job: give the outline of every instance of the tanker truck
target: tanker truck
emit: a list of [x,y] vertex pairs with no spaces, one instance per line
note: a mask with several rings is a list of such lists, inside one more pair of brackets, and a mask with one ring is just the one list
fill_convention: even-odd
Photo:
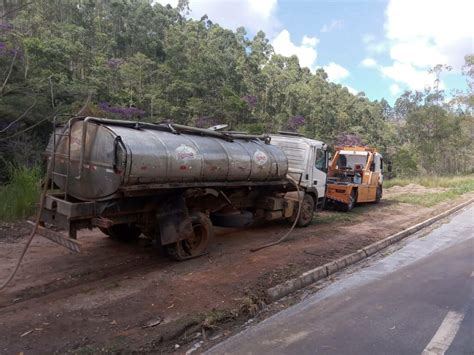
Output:
[[113,239],[132,240],[142,235],[162,246],[168,256],[178,260],[193,258],[206,253],[213,236],[213,226],[226,227],[246,226],[257,220],[287,219],[302,228],[311,222],[315,208],[324,205],[324,201],[328,155],[324,143],[295,134],[282,132],[270,135],[252,135],[244,133],[198,128],[174,124],[134,122],[91,117],[75,117],[53,132],[46,153],[49,162],[48,187],[40,213],[40,228],[38,233],[76,252],[81,249],[77,237],[77,230],[97,228]]

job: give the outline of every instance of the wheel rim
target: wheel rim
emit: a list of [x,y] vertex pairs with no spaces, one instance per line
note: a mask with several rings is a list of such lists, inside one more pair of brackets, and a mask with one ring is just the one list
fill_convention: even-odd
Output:
[[195,223],[197,224],[193,224],[193,232],[191,236],[183,241],[183,248],[188,254],[192,256],[201,252],[202,246],[206,244],[206,229],[204,225],[200,223]]
[[197,225],[193,225],[193,232],[191,236],[189,238],[185,240],[185,244],[189,250],[193,250],[197,249],[202,242],[204,233],[202,224],[195,224]]
[[312,219],[312,208],[311,204],[307,201],[305,201],[302,206],[300,214],[301,214],[301,220],[305,221],[306,223],[311,217]]

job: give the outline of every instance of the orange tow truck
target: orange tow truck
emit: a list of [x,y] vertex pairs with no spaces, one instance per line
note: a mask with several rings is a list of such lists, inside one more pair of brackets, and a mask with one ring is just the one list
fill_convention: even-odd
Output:
[[328,170],[326,197],[327,203],[334,205],[335,209],[342,211],[349,211],[354,207],[356,203],[371,202],[378,203],[382,197],[383,173],[383,160],[382,155],[377,152],[375,148],[360,146],[341,146],[335,148],[335,153],[329,165]]

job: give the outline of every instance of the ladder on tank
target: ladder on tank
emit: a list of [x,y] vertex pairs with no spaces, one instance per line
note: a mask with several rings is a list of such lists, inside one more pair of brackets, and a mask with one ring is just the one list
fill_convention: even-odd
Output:
[[[54,191],[54,177],[57,176],[64,179],[64,200],[67,200],[68,196],[69,179],[69,175],[71,160],[71,119],[68,121],[66,129],[58,132],[57,118],[58,117],[54,116],[53,121],[53,137],[51,156],[51,165],[50,176],[47,177],[46,183],[49,184],[50,182],[50,191]],[[64,159],[66,166],[66,170],[65,174],[55,171],[56,163],[56,158]],[[67,136],[67,153],[65,154],[57,151],[61,142],[61,140]]]

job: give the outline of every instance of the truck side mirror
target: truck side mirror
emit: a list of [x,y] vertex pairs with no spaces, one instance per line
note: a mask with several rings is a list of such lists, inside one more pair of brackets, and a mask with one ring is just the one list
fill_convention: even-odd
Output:
[[329,164],[330,160],[331,162],[331,153],[326,151],[325,152],[326,157],[325,162],[325,167],[324,172],[328,173],[326,172],[328,172]]

